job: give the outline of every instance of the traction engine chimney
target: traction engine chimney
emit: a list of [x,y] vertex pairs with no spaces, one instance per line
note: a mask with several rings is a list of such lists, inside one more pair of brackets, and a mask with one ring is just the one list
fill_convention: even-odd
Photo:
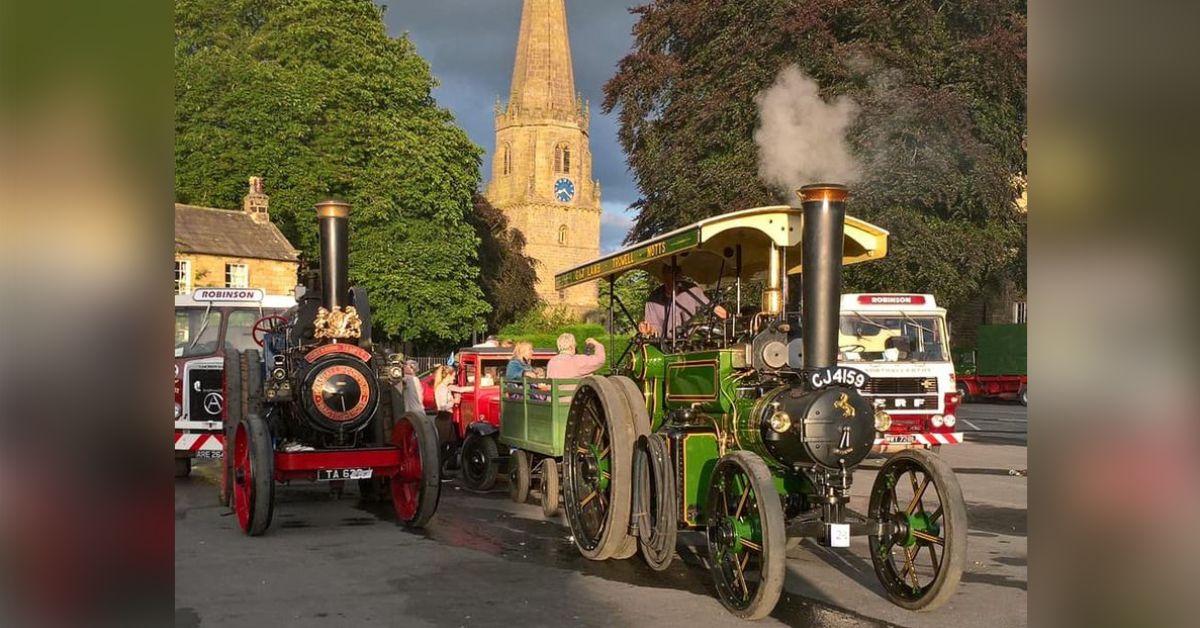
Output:
[[849,193],[847,187],[837,184],[813,184],[800,188],[803,214],[802,250],[803,296],[802,311],[803,367],[805,371],[836,366],[838,348],[837,343],[842,285],[842,270],[845,205]]
[[336,308],[343,308],[348,305],[348,218],[350,206],[345,202],[334,200],[327,200],[315,205],[319,221],[320,243],[320,267],[322,294],[322,306],[327,310],[332,311]]

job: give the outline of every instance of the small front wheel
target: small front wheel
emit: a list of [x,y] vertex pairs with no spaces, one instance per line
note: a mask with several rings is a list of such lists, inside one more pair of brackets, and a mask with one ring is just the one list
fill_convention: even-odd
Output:
[[951,468],[941,458],[921,450],[907,450],[890,458],[881,468],[873,485],[869,505],[871,519],[894,523],[896,531],[888,536],[869,536],[869,544],[875,571],[890,600],[897,605],[910,610],[931,610],[945,603],[954,593],[965,565],[967,536],[967,519],[961,489]]
[[510,460],[509,480],[510,488],[510,497],[515,503],[523,504],[527,501],[531,482],[531,468],[529,454],[523,450],[516,450]]
[[559,510],[560,502],[560,486],[557,460],[549,457],[542,462],[541,485],[541,501],[544,517],[551,518],[556,516]]
[[721,602],[737,617],[751,620],[763,618],[773,610],[781,594],[785,573],[786,544],[785,525],[781,501],[772,476],[762,459],[750,452],[737,451],[720,458],[713,472],[705,512],[710,567]]
[[481,435],[477,433],[469,433],[461,449],[461,472],[463,481],[467,488],[477,491],[488,491],[494,486],[498,475],[499,463],[499,451],[494,437]]

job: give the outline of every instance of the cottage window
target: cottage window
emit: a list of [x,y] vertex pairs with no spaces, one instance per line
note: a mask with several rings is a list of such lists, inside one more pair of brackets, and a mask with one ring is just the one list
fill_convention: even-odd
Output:
[[1024,301],[1018,301],[1013,304],[1013,323],[1018,324],[1023,324],[1027,323],[1027,303]]
[[174,265],[174,286],[175,294],[189,294],[192,290],[192,283],[191,264],[190,260],[175,260]]
[[246,264],[225,264],[225,287],[232,288],[249,288],[248,273],[248,268]]

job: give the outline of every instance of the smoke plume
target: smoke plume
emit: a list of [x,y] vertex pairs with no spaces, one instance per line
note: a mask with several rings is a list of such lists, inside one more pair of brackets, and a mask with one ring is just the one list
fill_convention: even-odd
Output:
[[774,84],[755,98],[759,109],[760,124],[754,135],[759,152],[759,174],[767,184],[779,187],[786,196],[790,196],[802,185],[820,182],[852,183],[861,175],[861,167],[850,151],[845,132],[858,113],[858,107],[850,98],[842,96],[826,103],[820,96],[818,85],[793,64],[781,71]]

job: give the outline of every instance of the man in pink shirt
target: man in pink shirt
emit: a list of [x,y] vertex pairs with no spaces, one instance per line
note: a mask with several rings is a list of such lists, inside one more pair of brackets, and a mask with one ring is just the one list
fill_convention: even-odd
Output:
[[557,340],[557,346],[559,353],[550,359],[546,368],[546,377],[575,379],[584,377],[591,374],[604,365],[606,358],[604,346],[593,338],[588,338],[585,343],[593,348],[593,353],[589,355],[576,355],[576,341],[574,335],[570,333],[562,333]]

